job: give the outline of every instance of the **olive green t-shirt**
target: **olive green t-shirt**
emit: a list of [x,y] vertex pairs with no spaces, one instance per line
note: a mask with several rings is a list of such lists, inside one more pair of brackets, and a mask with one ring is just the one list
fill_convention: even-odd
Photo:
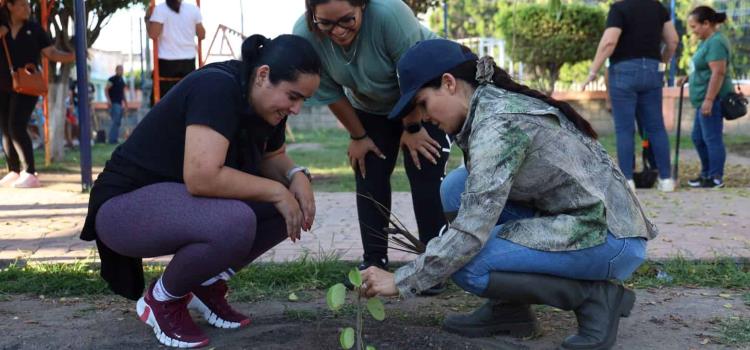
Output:
[[717,31],[712,36],[701,42],[692,58],[691,63],[689,81],[690,100],[694,107],[699,108],[702,104],[705,98],[712,72],[709,66],[709,62],[725,60],[727,64],[726,74],[718,95],[717,99],[721,98],[732,91],[731,70],[729,65],[730,51],[730,45],[728,40],[722,33]]
[[420,24],[409,7],[401,0],[371,0],[364,10],[362,24],[356,38],[347,50],[334,43],[326,36],[319,36],[309,30],[304,15],[295,24],[293,34],[305,37],[312,44],[322,61],[322,70],[320,86],[315,95],[307,102],[311,105],[325,105],[333,103],[346,96],[355,108],[372,114],[385,115],[389,113],[399,98],[400,94],[396,71],[397,62],[403,54],[418,41],[437,38],[435,34]]

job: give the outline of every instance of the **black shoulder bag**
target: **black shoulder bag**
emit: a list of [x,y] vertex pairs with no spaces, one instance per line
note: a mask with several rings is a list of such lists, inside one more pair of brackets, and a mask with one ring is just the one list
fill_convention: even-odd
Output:
[[[727,120],[734,120],[742,117],[747,114],[747,110],[748,100],[742,93],[740,89],[739,83],[737,83],[736,90],[725,95],[720,102],[722,115]],[[734,73],[734,67],[731,61],[731,52],[729,55],[728,63],[731,69],[732,73]]]

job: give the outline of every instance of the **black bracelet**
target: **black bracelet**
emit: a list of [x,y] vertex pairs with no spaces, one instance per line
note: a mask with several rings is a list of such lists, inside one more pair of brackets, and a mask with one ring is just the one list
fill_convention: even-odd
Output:
[[356,137],[355,137],[350,134],[350,139],[356,141],[362,140],[368,137],[368,134],[365,132],[362,136]]

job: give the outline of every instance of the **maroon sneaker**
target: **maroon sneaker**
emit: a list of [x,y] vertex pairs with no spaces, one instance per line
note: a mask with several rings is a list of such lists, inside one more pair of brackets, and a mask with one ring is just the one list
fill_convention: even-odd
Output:
[[155,300],[152,293],[155,282],[152,282],[145,294],[145,296],[140,298],[137,303],[137,314],[142,321],[152,327],[159,342],[167,346],[183,348],[196,348],[208,345],[209,339],[193,321],[187,308],[188,303],[192,297],[191,293],[179,299],[163,302]]
[[190,302],[188,308],[198,311],[210,324],[218,328],[232,329],[244,327],[251,323],[250,318],[234,310],[227,302],[226,297],[228,291],[228,287],[225,280],[220,280],[209,286],[199,286],[192,291],[194,296]]

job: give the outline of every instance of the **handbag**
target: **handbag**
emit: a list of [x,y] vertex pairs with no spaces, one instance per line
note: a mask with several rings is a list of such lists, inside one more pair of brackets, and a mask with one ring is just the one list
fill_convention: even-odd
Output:
[[652,168],[648,160],[648,153],[651,152],[649,141],[644,132],[644,135],[642,135],[642,150],[641,154],[642,158],[643,170],[639,172],[637,171],[633,173],[633,180],[636,188],[652,188],[655,184],[657,180],[658,175],[658,171]]
[[[727,120],[734,120],[742,117],[746,115],[748,111],[747,108],[748,101],[746,97],[741,93],[732,92],[728,94],[722,98],[720,103],[723,117]],[[739,89],[739,83],[738,86]]]
[[[742,93],[740,89],[739,83],[737,83],[737,92],[733,92],[729,93],[721,99],[720,103],[722,116],[727,120],[734,120],[742,117],[746,115],[748,111],[747,110],[748,100]],[[728,63],[733,74],[734,72],[734,66],[731,61],[731,56],[729,56]],[[729,48],[727,47],[727,51],[729,52]]]
[[41,71],[40,72],[35,64],[31,63],[14,70],[5,37],[3,37],[2,40],[12,79],[12,87],[14,92],[21,94],[35,96],[42,96],[46,94],[48,90],[47,82]]

